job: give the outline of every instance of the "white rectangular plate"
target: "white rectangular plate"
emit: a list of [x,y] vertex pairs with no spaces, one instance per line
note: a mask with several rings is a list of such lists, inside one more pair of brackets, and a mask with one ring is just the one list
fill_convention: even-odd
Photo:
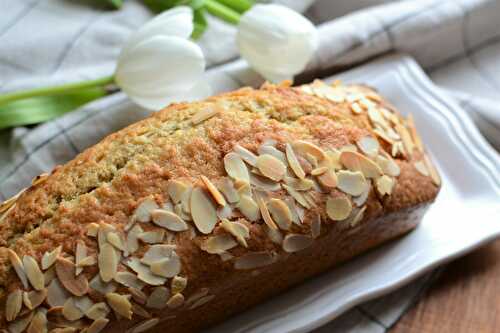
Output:
[[406,236],[359,257],[316,278],[312,279],[273,299],[227,321],[209,331],[214,333],[307,332],[330,321],[348,309],[360,303],[392,291],[434,267],[465,253],[495,238],[500,235],[500,157],[484,140],[464,111],[439,91],[411,58],[401,55],[391,55],[328,79],[341,79],[346,82],[365,83],[375,88],[398,108],[405,115],[411,113],[415,116],[416,125],[427,147],[437,164],[443,180],[442,190],[418,228]]

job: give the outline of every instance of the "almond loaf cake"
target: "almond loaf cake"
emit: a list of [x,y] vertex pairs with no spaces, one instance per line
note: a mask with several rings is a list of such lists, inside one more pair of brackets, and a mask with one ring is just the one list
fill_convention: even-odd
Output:
[[0,331],[13,333],[66,332],[128,332],[196,332],[275,295],[327,269],[414,228],[439,191],[440,178],[424,149],[411,117],[404,118],[374,90],[360,85],[327,84],[317,81],[300,87],[266,84],[260,89],[246,88],[212,97],[200,102],[174,104],[146,119],[109,136],[68,163],[36,178],[30,187],[0,206]]

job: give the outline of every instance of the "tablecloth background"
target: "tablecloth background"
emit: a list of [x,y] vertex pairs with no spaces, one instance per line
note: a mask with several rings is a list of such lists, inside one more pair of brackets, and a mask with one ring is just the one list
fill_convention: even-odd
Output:
[[[410,0],[397,2],[378,0],[281,0],[277,1],[302,11],[318,25],[320,33],[320,48],[301,78],[332,75],[341,68],[354,65],[391,51],[401,51],[413,56],[437,85],[458,102],[468,113],[494,147],[500,149],[500,1],[474,0]],[[139,1],[127,0],[120,11],[106,10],[102,1],[80,0],[0,0],[0,93],[21,89],[95,78],[112,74],[120,48],[129,35],[153,15]],[[134,105],[121,92],[91,103],[63,117],[36,127],[21,127],[0,132],[0,200],[6,199],[28,185],[33,177],[71,159],[81,151],[97,142],[106,135],[147,116],[149,112]],[[439,268],[391,294],[358,306],[316,331],[316,333],[355,332],[377,333],[386,331],[414,304],[439,272]],[[238,58],[234,40],[235,28],[209,16],[210,28],[199,41],[208,62],[207,78],[215,92],[234,89],[244,85],[258,86],[263,80]]]

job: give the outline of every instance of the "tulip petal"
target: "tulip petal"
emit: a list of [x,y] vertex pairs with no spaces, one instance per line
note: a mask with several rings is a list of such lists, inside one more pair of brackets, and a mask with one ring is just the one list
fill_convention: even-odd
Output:
[[191,8],[186,6],[179,6],[166,11],[155,17],[131,35],[124,46],[123,45],[121,56],[124,56],[124,54],[141,42],[154,36],[176,36],[184,39],[188,39],[193,31],[194,28],[193,23],[193,12]]
[[176,102],[187,102],[199,100],[203,99],[211,95],[212,91],[210,85],[204,80],[200,80],[190,89],[186,91],[178,93],[174,95],[152,96],[148,96],[129,94],[129,97],[137,104],[144,108],[156,111],[162,109],[166,107],[170,104]]
[[124,55],[118,62],[115,74],[116,82],[123,90],[129,94],[146,95],[165,93],[173,94],[190,89],[194,83],[199,81],[204,71],[205,65],[203,54],[199,46],[192,41],[172,36],[156,36],[140,43]]

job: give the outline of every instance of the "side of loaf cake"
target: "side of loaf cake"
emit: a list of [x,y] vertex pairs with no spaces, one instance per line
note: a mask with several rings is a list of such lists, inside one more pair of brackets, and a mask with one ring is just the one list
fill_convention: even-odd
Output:
[[246,88],[212,97],[200,102],[174,104],[146,119],[109,136],[68,163],[34,179],[33,185],[0,206],[0,328],[8,332],[121,332],[196,332],[275,295],[308,278],[414,228],[439,191],[440,179],[418,136],[411,116],[405,119],[373,89],[359,85],[326,84],[316,80],[313,84],[298,87],[265,84],[261,89]]

